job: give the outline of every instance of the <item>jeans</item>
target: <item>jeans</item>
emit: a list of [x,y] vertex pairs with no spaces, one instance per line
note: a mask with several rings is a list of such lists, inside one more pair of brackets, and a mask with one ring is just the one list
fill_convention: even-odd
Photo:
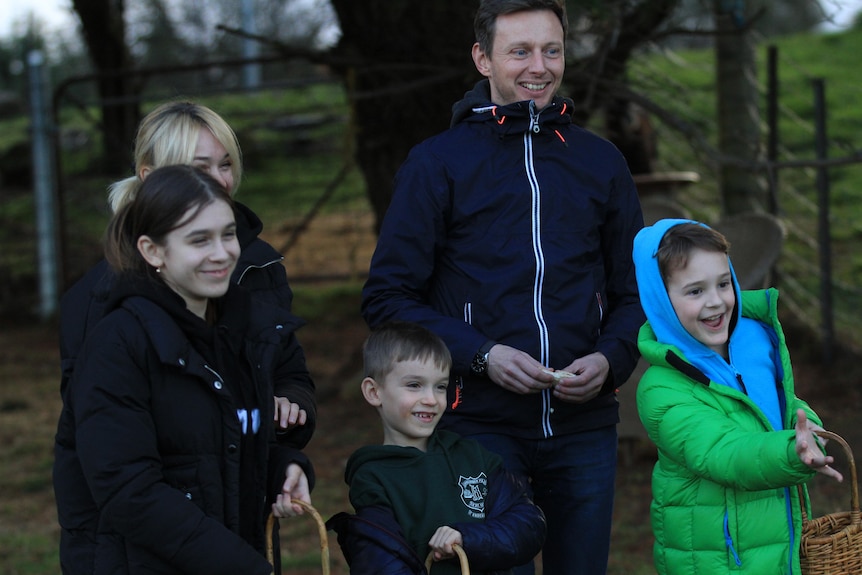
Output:
[[[543,575],[601,575],[607,572],[614,496],[617,453],[617,426],[609,426],[604,428],[544,439],[528,440],[495,433],[474,434],[469,437],[478,441],[488,449],[501,455],[507,470],[529,479],[533,500],[544,512],[547,524],[547,537],[542,552]],[[534,575],[535,569],[532,562],[514,569],[514,575]]]

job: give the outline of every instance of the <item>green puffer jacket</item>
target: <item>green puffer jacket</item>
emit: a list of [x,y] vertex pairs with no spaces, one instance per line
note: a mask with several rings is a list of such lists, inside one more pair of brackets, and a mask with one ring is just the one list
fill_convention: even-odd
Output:
[[815,424],[821,422],[805,402],[795,396],[790,358],[777,314],[777,290],[742,291],[742,315],[769,324],[777,334],[786,407],[783,416],[785,430],[764,433],[771,428],[766,417],[744,393],[710,381],[682,358],[679,348],[659,343],[649,322],[640,329],[639,349],[650,366],[638,384],[637,403],[639,414],[651,440],[658,446],[658,460],[653,470],[651,516],[655,539],[654,558],[659,574],[702,574],[749,573],[753,575],[800,574],[799,539],[801,532],[800,500],[796,486],[809,480],[815,473],[801,462],[795,451],[795,411],[801,407]]

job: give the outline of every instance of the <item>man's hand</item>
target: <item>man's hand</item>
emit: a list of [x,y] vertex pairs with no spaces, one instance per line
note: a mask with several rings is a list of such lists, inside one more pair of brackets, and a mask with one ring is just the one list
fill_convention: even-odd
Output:
[[284,397],[275,396],[274,399],[275,403],[274,412],[274,420],[278,431],[286,431],[294,427],[305,425],[307,418],[307,414],[305,410],[300,408],[298,404],[290,402],[290,400]]
[[282,492],[278,495],[276,500],[272,506],[273,515],[277,517],[290,517],[304,514],[304,508],[297,504],[291,504],[291,500],[296,499],[304,501],[306,503],[311,504],[309,487],[307,478],[301,467],[297,463],[292,463],[287,466],[285,483],[284,481],[282,488]]
[[463,546],[462,537],[460,532],[447,526],[441,526],[434,533],[428,544],[432,551],[434,561],[438,561],[453,557],[455,553],[452,547],[454,543]]
[[563,401],[574,403],[583,403],[597,396],[608,376],[610,367],[607,359],[601,352],[596,352],[577,359],[564,369],[568,372],[575,374],[571,377],[563,377],[555,384],[553,392],[554,396]]
[[520,394],[536,393],[552,386],[556,380],[552,375],[544,371],[544,367],[527,353],[503,344],[496,344],[491,348],[488,358],[488,377],[498,385],[505,389]]
[[796,452],[802,462],[819,473],[835,479],[839,482],[843,481],[843,475],[829,465],[834,462],[834,457],[824,455],[818,445],[818,438],[813,433],[823,428],[810,422],[803,409],[798,409],[795,428],[796,438]]

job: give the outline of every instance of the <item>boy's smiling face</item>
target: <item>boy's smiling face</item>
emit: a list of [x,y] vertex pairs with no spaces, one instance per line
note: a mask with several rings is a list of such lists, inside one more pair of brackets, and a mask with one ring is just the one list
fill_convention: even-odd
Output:
[[368,403],[378,408],[383,423],[384,445],[395,445],[413,447],[425,451],[427,443],[446,407],[447,397],[446,392],[449,379],[449,372],[437,366],[433,360],[421,360],[415,359],[396,363],[382,382],[371,378],[365,378],[362,383],[363,394]]
[[734,288],[726,253],[694,249],[688,256],[686,266],[673,270],[667,283],[667,290],[673,307],[683,327],[697,340],[727,359],[727,346],[730,322],[736,302]]

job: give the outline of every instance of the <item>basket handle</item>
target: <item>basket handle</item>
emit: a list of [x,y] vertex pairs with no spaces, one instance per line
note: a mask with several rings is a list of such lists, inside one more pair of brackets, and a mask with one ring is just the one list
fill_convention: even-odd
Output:
[[[829,431],[823,430],[813,432],[816,436],[835,441],[843,448],[849,467],[851,483],[851,515],[855,518],[854,522],[858,523],[860,512],[857,472],[853,453],[849,445],[846,440],[836,433]],[[805,507],[803,504],[802,511],[803,521],[807,521],[807,515],[805,511]]]
[[[462,575],[470,575],[470,570],[466,553],[461,546],[454,543],[452,547],[459,559]],[[433,562],[433,551],[430,551],[426,559],[425,564],[426,571],[430,573]]]
[[[317,524],[320,542],[321,558],[322,575],[330,575],[330,561],[327,531],[324,521],[319,513],[311,504],[294,498],[290,503],[299,505],[303,508],[310,514]],[[270,564],[274,566],[273,539],[273,528],[277,519],[271,512],[267,518],[265,531],[266,547],[266,557]]]

